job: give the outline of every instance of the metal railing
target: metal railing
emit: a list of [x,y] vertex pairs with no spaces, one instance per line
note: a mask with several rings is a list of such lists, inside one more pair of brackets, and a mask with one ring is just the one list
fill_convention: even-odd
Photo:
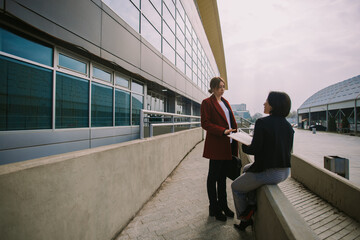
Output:
[[[154,127],[169,126],[171,126],[171,133],[175,132],[175,126],[185,125],[189,125],[190,128],[192,124],[193,125],[199,124],[202,122],[198,121],[193,121],[190,119],[198,119],[202,118],[200,116],[188,115],[177,114],[173,113],[153,111],[149,110],[142,109],[140,112],[140,138],[143,139],[144,137],[145,127],[149,125],[149,137],[152,137],[154,133]],[[183,119],[187,119],[187,121],[182,121]]]

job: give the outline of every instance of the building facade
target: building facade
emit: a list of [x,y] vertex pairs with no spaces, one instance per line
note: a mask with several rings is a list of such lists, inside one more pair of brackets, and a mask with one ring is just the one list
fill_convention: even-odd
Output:
[[[227,82],[220,26],[215,1],[157,0],[125,0],[121,1],[107,0],[33,0],[0,0],[0,164],[3,164],[132,140],[139,138],[140,109],[143,109],[199,116],[201,100],[208,96],[209,81],[212,77],[221,75]],[[216,10],[212,12],[208,13],[209,8]]]
[[[317,92],[311,96],[301,105],[297,111],[298,115],[298,128],[308,129],[315,125],[320,125],[331,131],[338,131],[353,132],[357,133],[360,129],[360,75],[329,86]],[[344,122],[346,122],[348,126],[345,126]]]

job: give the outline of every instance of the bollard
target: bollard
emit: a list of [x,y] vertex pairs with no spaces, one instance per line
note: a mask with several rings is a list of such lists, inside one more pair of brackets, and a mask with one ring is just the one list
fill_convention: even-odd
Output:
[[313,134],[316,134],[316,128],[314,126],[312,129]]

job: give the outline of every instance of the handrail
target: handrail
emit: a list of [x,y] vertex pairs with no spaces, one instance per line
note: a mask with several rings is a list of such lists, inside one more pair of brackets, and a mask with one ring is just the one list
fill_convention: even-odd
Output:
[[191,118],[198,119],[202,118],[200,116],[188,115],[178,114],[166,112],[162,112],[149,110],[141,109],[140,112],[140,138],[143,139],[144,137],[144,126],[145,114],[149,114],[167,116],[171,116],[171,122],[167,123],[149,123],[150,125],[150,132],[149,136],[152,137],[153,133],[153,126],[172,126],[172,128],[171,132],[175,131],[174,127],[176,126],[174,125],[187,125],[200,124],[200,122],[179,122],[175,123],[175,118]]

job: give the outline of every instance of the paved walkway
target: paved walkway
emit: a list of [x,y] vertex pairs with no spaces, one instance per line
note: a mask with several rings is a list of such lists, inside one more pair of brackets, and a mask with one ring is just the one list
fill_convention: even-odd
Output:
[[[206,180],[208,168],[208,160],[201,157],[203,148],[203,141],[195,147],[195,148],[181,163],[162,185],[160,189],[149,201],[130,223],[121,233],[116,240],[143,240],[147,239],[156,240],[170,240],[174,239],[179,240],[183,239],[190,240],[224,240],[255,239],[250,227],[244,232],[240,232],[233,228],[233,224],[238,222],[237,220],[228,218],[227,222],[216,221],[214,217],[209,217],[208,212],[208,201],[206,189]],[[229,179],[227,183],[228,202],[231,209],[234,210],[232,195],[230,188],[231,181]]]

